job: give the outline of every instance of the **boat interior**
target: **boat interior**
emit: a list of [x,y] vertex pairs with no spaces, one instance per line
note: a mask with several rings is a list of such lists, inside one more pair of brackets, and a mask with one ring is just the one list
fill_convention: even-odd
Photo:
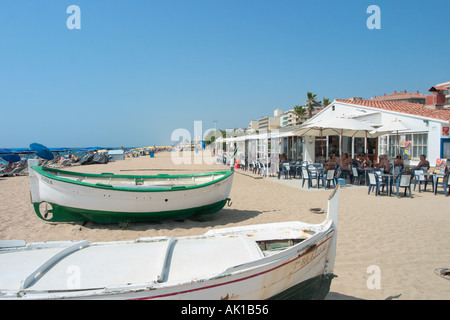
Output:
[[49,290],[68,290],[69,270],[75,266],[80,276],[81,289],[87,289],[134,285],[148,282],[161,283],[197,280],[227,274],[248,264],[265,258],[269,258],[309,238],[315,233],[312,229],[296,230],[293,227],[289,233],[285,227],[275,238],[258,239],[262,234],[262,230],[245,236],[237,233],[227,235],[219,234],[212,236],[143,238],[133,241],[107,242],[91,243],[87,241],[75,242],[70,241],[60,242],[51,242],[28,244],[22,241],[0,241],[0,274],[9,275],[0,278],[0,296],[11,290],[30,290],[34,291]]
[[165,188],[197,186],[218,180],[224,177],[226,173],[203,175],[179,176],[173,176],[165,174],[160,174],[152,176],[135,176],[137,177],[116,175],[112,173],[104,173],[96,175],[89,175],[71,174],[70,172],[56,171],[45,171],[54,176],[74,181],[103,186],[122,187],[145,188]]

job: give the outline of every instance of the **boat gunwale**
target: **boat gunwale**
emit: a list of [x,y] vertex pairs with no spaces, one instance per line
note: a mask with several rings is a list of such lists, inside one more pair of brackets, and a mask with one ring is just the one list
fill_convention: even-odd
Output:
[[[110,190],[132,192],[159,192],[182,191],[201,188],[215,184],[228,178],[235,172],[231,171],[220,171],[200,173],[175,175],[164,174],[152,175],[119,175],[112,173],[106,173],[98,174],[77,172],[62,170],[39,166],[31,166],[31,169],[35,170],[38,174],[50,179],[62,182],[69,183],[81,186],[101,189],[106,190]],[[73,180],[51,174],[50,172],[58,173],[82,177],[110,178],[139,179],[153,179],[176,178],[201,177],[219,175],[223,175],[223,177],[204,183],[192,186],[176,186],[168,188],[159,188],[151,187],[147,188],[143,187],[139,188],[135,188],[124,186],[116,186],[104,184],[96,184]]]

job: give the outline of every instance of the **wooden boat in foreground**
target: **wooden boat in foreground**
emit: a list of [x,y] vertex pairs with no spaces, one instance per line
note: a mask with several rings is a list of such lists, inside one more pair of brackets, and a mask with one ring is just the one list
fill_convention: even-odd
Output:
[[28,243],[21,241],[0,241],[0,299],[229,299],[321,299],[327,295],[332,281],[336,250],[337,223],[339,200],[339,184],[330,196],[326,220],[320,224],[310,224],[299,222],[287,222],[217,229],[213,229],[200,236],[143,238],[133,241],[91,243],[87,241]]
[[47,221],[58,222],[70,222],[91,220],[100,223],[108,223],[146,221],[155,221],[171,219],[183,219],[192,215],[207,214],[216,212],[222,209],[229,199],[233,177],[233,171],[226,171],[185,175],[172,175],[162,174],[149,176],[127,175],[116,175],[111,173],[91,174],[66,171],[34,165],[33,160],[29,160],[29,176],[31,188],[31,200],[35,211],[39,218]]

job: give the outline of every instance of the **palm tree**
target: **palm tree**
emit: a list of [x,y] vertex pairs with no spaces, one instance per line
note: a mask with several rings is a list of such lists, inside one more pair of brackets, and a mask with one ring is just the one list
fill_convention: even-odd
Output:
[[304,102],[307,102],[309,117],[310,119],[312,116],[313,106],[318,103],[316,99],[317,95],[312,93],[313,92],[307,92],[307,100]]
[[300,124],[302,121],[302,119],[306,117],[307,110],[302,106],[296,105],[294,108],[294,113],[298,116],[299,122]]
[[325,98],[324,96],[322,103],[323,108],[327,107],[330,103],[330,99],[329,98]]

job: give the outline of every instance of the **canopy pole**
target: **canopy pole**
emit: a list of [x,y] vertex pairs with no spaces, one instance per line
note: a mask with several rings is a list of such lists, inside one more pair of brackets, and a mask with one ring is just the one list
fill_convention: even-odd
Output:
[[367,145],[368,140],[367,139],[367,131],[365,131],[365,149],[364,147],[365,151],[365,154],[368,154]]
[[324,153],[323,137],[323,129],[321,129],[321,146],[322,162],[325,162]]

